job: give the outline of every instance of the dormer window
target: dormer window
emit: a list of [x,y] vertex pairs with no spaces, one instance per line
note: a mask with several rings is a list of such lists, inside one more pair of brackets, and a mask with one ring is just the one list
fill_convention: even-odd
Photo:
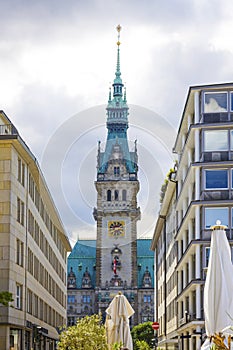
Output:
[[115,176],[119,176],[120,174],[120,167],[118,166],[114,166],[114,174]]

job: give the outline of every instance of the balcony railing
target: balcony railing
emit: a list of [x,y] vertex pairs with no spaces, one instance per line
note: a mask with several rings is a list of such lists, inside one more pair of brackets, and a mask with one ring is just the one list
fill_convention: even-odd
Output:
[[6,124],[4,125],[0,125],[0,135],[18,135],[18,131],[17,130],[13,124]]

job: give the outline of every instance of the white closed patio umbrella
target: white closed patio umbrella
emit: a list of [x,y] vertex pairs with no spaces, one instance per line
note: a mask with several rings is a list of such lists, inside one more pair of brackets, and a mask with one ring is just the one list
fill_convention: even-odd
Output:
[[108,345],[110,350],[112,344],[118,342],[118,343],[122,342],[123,346],[129,349],[129,350],[133,350],[133,346],[132,339],[130,331],[129,322],[129,318],[134,314],[134,310],[128,301],[126,297],[119,292],[118,295],[115,296],[106,310],[107,317],[106,318],[106,328]]
[[[209,338],[203,345],[201,349],[207,349],[211,347],[211,338],[215,343],[221,341],[221,340],[218,336],[222,334],[224,329],[233,325],[233,266],[231,260],[231,252],[229,243],[227,239],[225,230],[227,226],[221,225],[221,221],[217,221],[215,226],[212,227],[212,231],[210,252],[210,256],[204,290],[204,303],[205,323],[206,333]],[[225,344],[227,350],[227,344]]]

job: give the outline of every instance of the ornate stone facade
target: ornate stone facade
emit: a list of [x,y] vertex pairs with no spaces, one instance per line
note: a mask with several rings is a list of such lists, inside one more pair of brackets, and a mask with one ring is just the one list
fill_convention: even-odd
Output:
[[122,82],[120,67],[120,43],[118,39],[116,72],[113,84],[113,91],[110,90],[107,108],[107,139],[105,147],[102,149],[100,141],[98,146],[97,167],[97,177],[95,184],[97,195],[97,205],[93,213],[97,226],[95,273],[96,277],[95,284],[95,305],[92,309],[96,313],[100,312],[104,315],[110,301],[119,290],[125,294],[135,310],[135,314],[131,321],[133,325],[145,320],[144,309],[144,294],[139,298],[138,294],[139,288],[146,289],[150,296],[150,308],[146,310],[146,318],[153,319],[153,285],[151,275],[153,276],[153,254],[149,250],[149,245],[144,257],[149,257],[149,265],[138,264],[138,247],[141,242],[143,248],[146,244],[142,242],[149,240],[137,240],[137,222],[140,218],[140,209],[137,203],[137,195],[139,190],[137,145],[136,140],[132,150],[130,150],[127,136],[128,122],[128,107],[126,97],[126,91]]

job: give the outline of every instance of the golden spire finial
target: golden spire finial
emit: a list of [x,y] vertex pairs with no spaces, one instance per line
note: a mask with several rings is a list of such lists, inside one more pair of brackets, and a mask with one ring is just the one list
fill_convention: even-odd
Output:
[[118,39],[117,44],[119,47],[120,43],[120,32],[122,28],[120,25],[120,24],[116,27],[118,34]]

